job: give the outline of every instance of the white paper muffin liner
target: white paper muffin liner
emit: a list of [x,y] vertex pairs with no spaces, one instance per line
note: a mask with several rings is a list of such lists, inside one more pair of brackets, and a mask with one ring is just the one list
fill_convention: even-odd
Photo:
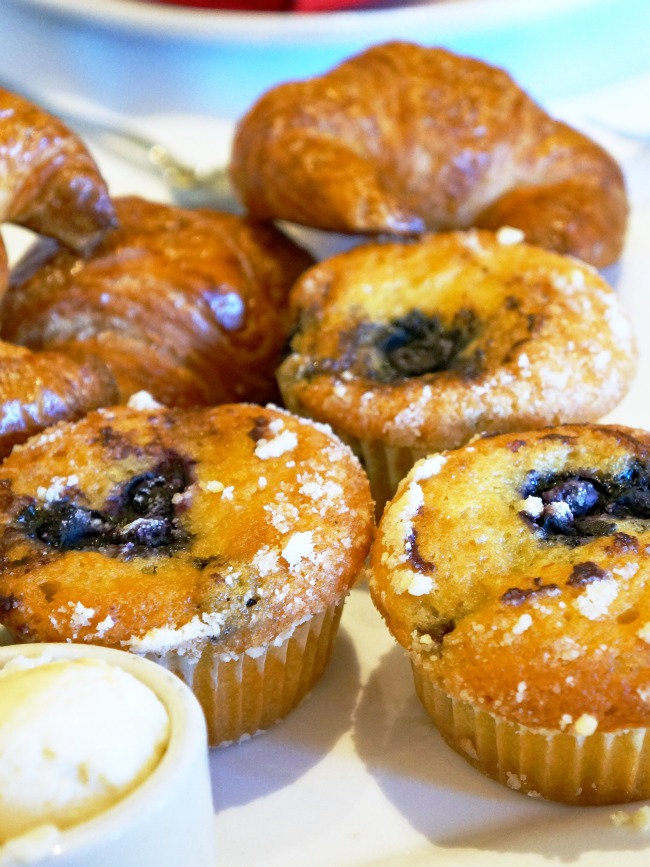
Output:
[[379,441],[361,440],[351,441],[348,437],[348,442],[363,464],[370,481],[371,492],[375,501],[377,515],[381,515],[385,505],[394,495],[400,482],[418,460],[428,455],[430,450],[417,449],[406,447],[393,447],[386,445]]
[[253,648],[235,656],[224,654],[218,644],[206,640],[189,648],[174,648],[162,654],[144,654],[149,658],[171,671],[190,687],[200,702],[206,717],[209,746],[225,745],[263,731],[288,714],[310,691],[322,675],[330,658],[343,607],[343,600],[339,600],[324,610],[306,619],[265,647]]
[[[378,440],[368,440],[351,435],[332,426],[334,433],[351,448],[362,464],[369,479],[372,495],[376,505],[376,516],[380,517],[386,504],[394,495],[401,480],[419,459],[425,457],[435,450],[409,447],[392,447]],[[295,397],[289,384],[279,377],[278,382],[285,407],[290,411],[296,414],[310,417],[300,402]]]
[[650,797],[650,737],[646,728],[638,728],[581,735],[570,729],[562,731],[533,730],[523,725],[510,722],[464,702],[453,699],[432,683],[426,672],[413,660],[413,673],[417,694],[446,742],[471,764],[486,775],[511,788],[531,796],[577,804],[590,805],[622,803]]

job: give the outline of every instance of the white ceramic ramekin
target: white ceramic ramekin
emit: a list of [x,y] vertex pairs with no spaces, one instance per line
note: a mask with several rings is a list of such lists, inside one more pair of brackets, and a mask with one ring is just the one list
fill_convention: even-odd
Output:
[[192,867],[215,867],[214,819],[209,774],[207,739],[204,715],[192,692],[175,676],[154,663],[126,652],[100,647],[75,644],[24,644],[0,647],[0,668],[15,656],[33,657],[45,654],[55,659],[99,658],[130,673],[152,689],[168,711],[170,722],[170,736],[167,749],[159,764],[138,788],[100,815],[61,832],[52,840],[24,851],[19,855],[11,854],[11,843],[0,848],[0,867],[134,867],[178,867],[191,861]]

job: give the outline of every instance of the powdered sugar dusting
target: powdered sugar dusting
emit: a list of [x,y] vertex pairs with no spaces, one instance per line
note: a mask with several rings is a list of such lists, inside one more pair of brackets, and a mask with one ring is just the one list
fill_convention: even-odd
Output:
[[290,568],[294,568],[304,559],[314,562],[315,553],[313,535],[313,531],[296,532],[290,538],[282,552],[282,556],[288,564]]
[[285,428],[284,423],[281,419],[276,419],[269,426],[269,430],[275,435],[269,439],[263,437],[258,440],[255,447],[254,453],[257,458],[264,460],[280,457],[282,455],[295,449],[298,444],[297,434],[295,432]]
[[218,611],[195,616],[187,623],[179,627],[158,627],[150,630],[140,637],[133,637],[121,643],[131,650],[141,653],[156,653],[163,652],[182,644],[205,638],[219,636],[226,616]]
[[618,584],[611,578],[586,585],[584,592],[574,602],[575,607],[579,610],[582,615],[591,620],[596,620],[607,615],[611,602],[615,599],[618,594]]
[[40,486],[37,489],[37,496],[43,501],[50,502],[62,499],[64,494],[71,488],[79,483],[79,478],[75,473],[65,477],[56,476],[52,478],[48,487]]

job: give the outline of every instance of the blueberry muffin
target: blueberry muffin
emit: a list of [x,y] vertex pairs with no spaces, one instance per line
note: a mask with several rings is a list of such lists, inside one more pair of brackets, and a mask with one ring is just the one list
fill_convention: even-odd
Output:
[[126,650],[151,658],[178,674],[194,691],[205,710],[211,745],[229,742],[264,729],[288,713],[315,684],[327,664],[346,593],[364,565],[373,525],[368,479],[351,453],[329,430],[281,410],[242,403],[186,410],[149,407],[120,406],[91,413],[78,422],[56,426],[16,448],[0,469],[0,619],[16,642],[87,642]]
[[278,370],[278,381],[287,408],[330,424],[364,460],[379,508],[394,493],[397,483],[418,458],[437,450],[459,447],[477,433],[528,429],[550,424],[595,421],[614,407],[626,392],[637,365],[633,332],[615,293],[593,269],[576,260],[519,242],[521,233],[506,229],[496,233],[475,230],[426,236],[414,243],[371,243],[325,260],[307,271],[293,287],[291,300],[297,325],[290,352]]
[[650,798],[650,540],[650,433],[618,426],[569,425],[482,438],[464,447],[428,457],[415,464],[382,516],[371,557],[370,591],[391,632],[410,655],[417,693],[446,741],[480,771],[519,792],[577,804],[601,804]]

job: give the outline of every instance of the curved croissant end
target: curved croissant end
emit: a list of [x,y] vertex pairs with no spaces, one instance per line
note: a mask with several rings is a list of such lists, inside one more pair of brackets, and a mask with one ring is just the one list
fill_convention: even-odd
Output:
[[105,183],[92,157],[81,140],[59,120],[18,95],[0,88],[0,222],[14,222],[41,234],[50,236],[83,254],[91,249],[114,223],[114,209]]
[[[0,222],[13,222],[54,239],[82,254],[88,254],[115,223],[114,208],[105,183],[94,161],[80,139],[71,133],[61,121],[14,93],[0,88]],[[0,340],[0,460],[7,456],[14,446],[58,421],[77,419],[92,409],[117,401],[116,383],[107,366],[96,357],[79,361],[54,352],[37,352]],[[9,277],[7,253],[0,237],[0,297],[5,291]],[[59,246],[48,241],[50,247]]]
[[251,217],[268,220],[281,219],[331,231],[361,234],[389,233],[401,234],[508,225],[522,229],[528,242],[559,252],[573,254],[598,267],[612,263],[621,252],[629,210],[622,171],[613,159],[594,142],[549,116],[502,70],[472,58],[404,42],[388,42],[354,56],[322,76],[277,86],[266,92],[238,123],[231,156],[231,180]]
[[56,352],[35,352],[0,340],[0,460],[4,459],[15,445],[59,421],[80,418],[92,409],[115,402],[116,396],[115,383],[107,368],[97,360],[89,359],[82,365]]
[[[76,419],[101,406],[117,402],[117,388],[113,376],[106,365],[96,358],[85,359],[80,362],[55,352],[35,352],[0,339],[0,462],[4,459],[16,444],[23,443],[31,436],[59,421]],[[6,251],[0,237],[0,297],[6,290],[9,273]],[[46,242],[51,249],[57,246],[54,242]]]

